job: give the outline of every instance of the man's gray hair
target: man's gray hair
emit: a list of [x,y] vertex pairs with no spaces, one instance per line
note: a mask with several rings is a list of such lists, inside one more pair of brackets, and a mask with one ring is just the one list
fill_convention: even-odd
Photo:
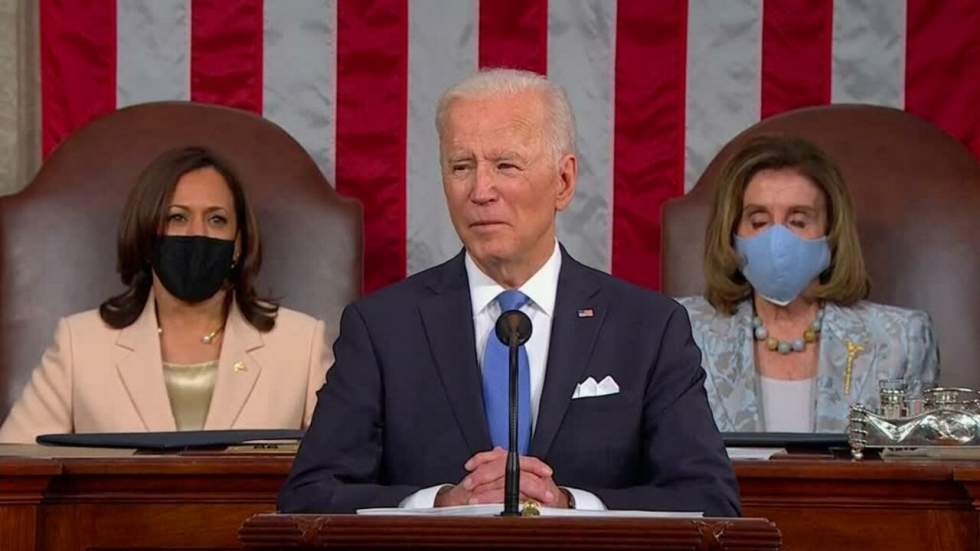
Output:
[[566,154],[575,154],[576,134],[574,117],[566,95],[563,89],[538,73],[522,70],[499,68],[492,68],[482,70],[452,86],[442,94],[437,105],[436,118],[436,127],[441,139],[445,126],[445,119],[449,107],[455,100],[472,99],[515,94],[527,91],[537,91],[541,93],[547,108],[547,123],[550,127],[545,137],[556,161]]

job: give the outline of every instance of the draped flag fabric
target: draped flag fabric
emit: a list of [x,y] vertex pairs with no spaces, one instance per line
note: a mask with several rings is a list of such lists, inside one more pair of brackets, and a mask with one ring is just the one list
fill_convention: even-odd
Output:
[[541,71],[566,88],[577,118],[580,179],[573,207],[559,216],[559,237],[573,255],[588,264],[651,288],[659,287],[660,209],[665,200],[686,193],[724,142],[762,118],[801,106],[860,102],[901,108],[935,123],[980,156],[980,5],[972,0],[455,0],[40,0],[43,151],[46,156],[73,131],[95,116],[136,103],[161,100],[190,100],[232,106],[259,113],[284,127],[307,149],[338,192],[361,200],[365,214],[365,292],[446,260],[460,249],[442,198],[434,117],[436,98],[445,87],[481,67],[506,66]]

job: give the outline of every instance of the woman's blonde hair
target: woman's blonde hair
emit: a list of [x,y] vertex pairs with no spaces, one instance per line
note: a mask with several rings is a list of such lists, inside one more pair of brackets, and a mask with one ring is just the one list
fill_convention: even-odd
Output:
[[737,303],[751,295],[751,287],[740,271],[741,259],[733,247],[733,238],[741,218],[745,191],[754,176],[764,169],[792,169],[812,182],[823,192],[827,206],[828,233],[827,238],[831,253],[831,264],[819,277],[819,284],[807,295],[813,298],[849,305],[867,297],[870,287],[858,236],[854,208],[838,167],[826,154],[811,143],[800,138],[780,135],[763,135],[751,139],[732,155],[722,168],[716,187],[713,207],[706,231],[704,265],[707,289],[706,298],[716,309],[729,315],[733,314]]

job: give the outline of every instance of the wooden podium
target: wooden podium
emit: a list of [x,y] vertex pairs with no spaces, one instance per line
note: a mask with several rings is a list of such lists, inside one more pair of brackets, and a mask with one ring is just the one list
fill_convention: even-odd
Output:
[[242,548],[256,550],[291,549],[411,549],[416,550],[439,549],[500,549],[538,551],[550,549],[587,550],[614,549],[620,550],[661,549],[684,550],[775,550],[781,547],[781,535],[774,524],[764,519],[735,519],[713,518],[697,519],[574,517],[527,517],[523,518],[475,517],[303,515],[258,514],[249,518],[238,533]]
[[[239,550],[239,530],[252,515],[275,511],[276,495],[290,468],[293,457],[220,455],[164,456],[139,455],[124,457],[82,457],[70,458],[0,457],[0,551],[18,551]],[[766,518],[778,525],[785,550],[859,549],[980,551],[980,461],[899,461],[797,458],[791,456],[765,461],[735,461],[745,516]],[[542,529],[558,519],[540,518],[528,525]],[[562,533],[571,544],[578,540],[577,531]]]

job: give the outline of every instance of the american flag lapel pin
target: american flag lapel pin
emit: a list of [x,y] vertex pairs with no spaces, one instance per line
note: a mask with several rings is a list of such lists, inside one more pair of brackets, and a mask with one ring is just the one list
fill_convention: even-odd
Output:
[[577,318],[593,318],[595,313],[593,308],[583,308],[577,310]]

